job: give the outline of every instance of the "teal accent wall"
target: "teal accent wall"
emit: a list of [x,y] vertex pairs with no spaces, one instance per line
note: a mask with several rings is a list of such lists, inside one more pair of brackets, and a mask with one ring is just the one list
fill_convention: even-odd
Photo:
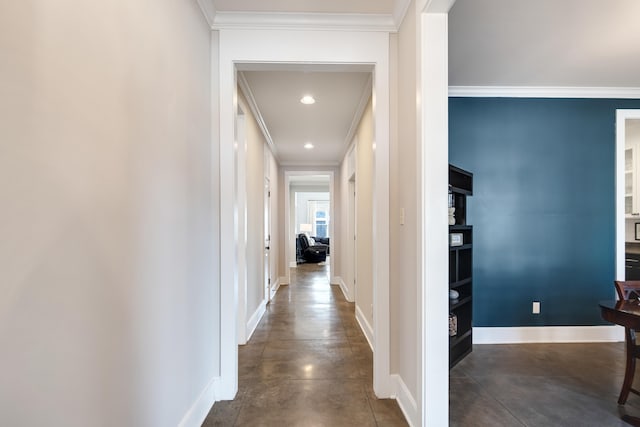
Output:
[[[473,278],[474,294],[474,326],[533,326],[596,325],[607,324],[601,320],[597,302],[614,297],[615,253],[615,117],[617,108],[640,108],[640,100],[586,99],[465,98],[449,98],[450,129],[449,156],[450,163],[474,173],[474,196],[468,199],[468,222],[474,226]],[[533,300],[541,301],[541,314],[534,316],[531,312]]]

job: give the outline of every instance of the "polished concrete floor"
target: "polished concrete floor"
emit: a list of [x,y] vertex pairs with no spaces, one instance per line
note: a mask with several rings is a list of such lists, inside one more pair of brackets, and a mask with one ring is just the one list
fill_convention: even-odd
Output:
[[[395,400],[376,400],[372,390],[372,352],[355,320],[353,304],[346,302],[339,288],[330,285],[326,265],[304,264],[292,270],[291,285],[281,287],[248,344],[239,348],[239,391],[234,401],[216,403],[204,423],[204,427],[225,426],[405,426],[406,422]],[[450,426],[472,427],[519,426],[602,427],[628,425],[619,418],[626,413],[640,418],[640,396],[631,394],[626,405],[618,406],[616,402],[624,373],[624,344],[620,343],[584,344],[475,345],[471,354],[450,371]],[[640,377],[635,386],[640,389]]]
[[355,319],[354,304],[346,301],[339,287],[329,285],[327,265],[303,264],[292,270],[291,284],[280,288],[247,345],[239,346],[239,391],[234,401],[216,402],[202,426],[232,426],[407,426],[404,417],[395,400],[381,400],[376,398],[372,389],[372,352]]
[[[627,426],[620,418],[625,414],[640,417],[640,396],[630,395],[626,405],[618,407],[617,400],[624,374],[624,343],[594,343],[586,344],[475,345],[471,354],[450,371],[450,426],[592,426],[596,427]],[[640,381],[636,381],[636,389]]]

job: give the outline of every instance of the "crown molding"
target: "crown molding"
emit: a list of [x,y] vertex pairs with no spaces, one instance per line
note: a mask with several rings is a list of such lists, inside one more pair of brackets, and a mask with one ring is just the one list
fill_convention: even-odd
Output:
[[256,102],[253,94],[243,72],[238,72],[238,84],[247,101],[248,105],[273,155],[279,163],[280,161],[277,150],[266,124]]
[[339,167],[339,163],[334,162],[302,161],[285,161],[278,164],[282,167],[299,167],[310,168],[314,167],[319,168],[330,168],[335,169]]
[[214,4],[212,0],[196,0],[202,12],[210,27],[214,27],[213,26],[215,19],[216,13]]
[[398,31],[404,19],[411,4],[411,0],[396,0],[394,8],[393,15],[396,31]]
[[371,73],[363,90],[349,129],[344,142],[345,148],[342,153],[339,162],[341,163],[346,156],[350,149],[366,107],[372,95],[372,91],[373,79]]
[[520,87],[514,86],[449,86],[449,97],[499,97],[522,98],[597,98],[620,99],[640,99],[640,87],[560,87],[524,86]]
[[[227,12],[217,11],[215,15],[212,28],[217,30],[226,29],[277,29],[300,30],[334,30],[367,31],[396,32],[397,28],[394,16],[383,14],[356,14],[334,13],[286,13],[264,12]],[[200,2],[205,0],[197,0]]]

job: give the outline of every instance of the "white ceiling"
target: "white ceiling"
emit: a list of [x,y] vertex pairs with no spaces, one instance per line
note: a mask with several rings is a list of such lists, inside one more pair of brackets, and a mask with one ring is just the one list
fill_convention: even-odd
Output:
[[214,0],[215,10],[225,12],[284,12],[313,13],[353,13],[376,14],[392,14],[395,6],[396,0],[267,0]]
[[[457,0],[449,14],[449,86],[603,87],[608,88],[640,88],[640,0]],[[344,154],[354,119],[358,117],[358,106],[371,71],[360,69],[318,69],[307,66],[270,68],[261,64],[241,68],[274,143],[280,162],[289,165],[336,165]],[[400,22],[408,0],[198,0],[211,2],[213,13],[238,15],[233,25],[245,19],[249,23],[265,19],[265,14],[250,20],[251,13],[273,13],[288,17],[303,16],[300,21],[306,26],[313,24],[315,12],[320,23],[324,14],[370,16],[372,22],[381,23],[374,17],[387,16],[394,18],[385,22]],[[304,106],[297,101],[308,91],[318,98],[316,105]],[[317,147],[311,151],[304,150],[301,145],[310,140]]]
[[451,86],[539,86],[582,87],[640,87],[640,0],[457,0],[449,14],[449,77]]
[[[258,71],[242,71],[256,105],[260,113],[275,147],[275,153],[281,165],[337,166],[344,156],[363,107],[371,93],[370,72],[363,72],[361,67],[354,67],[351,72],[342,67],[339,72],[335,68],[323,67],[316,67],[312,70],[302,71],[295,66],[278,70]],[[304,105],[299,100],[305,95],[315,96],[316,103],[312,105]],[[310,150],[303,148],[306,142],[311,142],[315,147]]]

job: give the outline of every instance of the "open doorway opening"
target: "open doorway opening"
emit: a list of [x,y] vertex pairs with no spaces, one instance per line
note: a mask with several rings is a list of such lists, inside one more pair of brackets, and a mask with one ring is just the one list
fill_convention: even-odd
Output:
[[287,270],[288,280],[290,276],[290,269],[306,263],[318,263],[329,266],[328,270],[327,285],[330,281],[331,275],[335,270],[333,266],[335,258],[331,256],[332,243],[335,244],[333,221],[334,213],[334,205],[333,201],[334,193],[333,185],[334,175],[332,171],[327,172],[317,171],[285,171],[285,204],[287,208],[285,219],[288,232],[286,236]]
[[640,250],[640,110],[636,109],[623,110],[619,109],[616,115],[616,249],[616,280],[640,280]]
[[[220,115],[220,197],[221,201],[220,222],[220,241],[228,245],[236,245],[233,211],[234,189],[231,184],[235,171],[232,145],[238,98],[237,84],[239,72],[251,67],[280,67],[293,64],[303,69],[316,66],[354,69],[358,67],[372,76],[372,88],[370,92],[371,136],[376,148],[373,160],[375,171],[371,184],[375,195],[371,211],[373,218],[372,269],[373,307],[370,307],[374,334],[373,387],[377,397],[390,397],[393,392],[389,359],[389,208],[389,137],[390,133],[389,58],[388,35],[376,32],[307,32],[265,31],[258,37],[241,30],[220,31],[220,44],[219,55],[216,59],[219,65]],[[237,273],[239,266],[232,250],[221,252],[221,324],[228,326],[221,329],[221,379],[216,385],[216,394],[222,399],[234,398],[238,384],[238,353],[236,337]]]

